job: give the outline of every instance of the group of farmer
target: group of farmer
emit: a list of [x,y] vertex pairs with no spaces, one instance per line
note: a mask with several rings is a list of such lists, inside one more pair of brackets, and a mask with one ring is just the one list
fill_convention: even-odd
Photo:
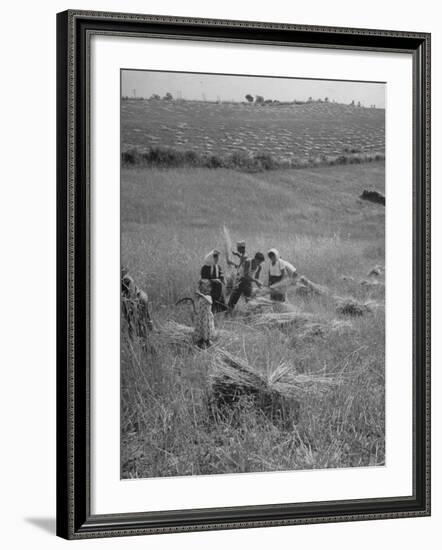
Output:
[[[286,260],[281,259],[279,252],[274,247],[267,252],[267,262],[263,253],[258,251],[250,259],[246,252],[246,242],[238,241],[236,245],[236,250],[231,251],[233,259],[228,254],[227,263],[230,273],[226,278],[224,274],[220,263],[220,252],[215,249],[205,256],[196,293],[196,304],[193,299],[195,311],[195,330],[198,336],[196,344],[209,345],[215,330],[213,314],[223,312],[230,315],[242,296],[247,301],[255,295],[257,289],[266,290],[271,300],[278,302],[285,302],[287,289],[291,279],[296,278],[296,268]],[[149,302],[147,293],[136,285],[134,280],[129,274],[126,268],[122,268],[121,281],[122,312],[128,326],[129,337],[146,337],[148,331],[152,330],[153,326],[149,310]]]
[[[202,280],[209,280],[211,289],[210,293],[212,300],[212,312],[216,313],[224,311],[231,313],[242,296],[247,302],[254,293],[255,287],[261,288],[267,285],[271,300],[282,302],[286,301],[286,288],[281,284],[284,280],[296,277],[296,269],[292,264],[281,258],[277,249],[273,248],[267,252],[267,264],[264,254],[258,251],[251,258],[246,254],[246,241],[237,241],[235,250],[231,251],[236,260],[227,259],[228,266],[234,269],[233,280],[227,281],[220,265],[220,252],[215,249],[205,256],[200,275]],[[231,291],[226,304],[226,288]]]

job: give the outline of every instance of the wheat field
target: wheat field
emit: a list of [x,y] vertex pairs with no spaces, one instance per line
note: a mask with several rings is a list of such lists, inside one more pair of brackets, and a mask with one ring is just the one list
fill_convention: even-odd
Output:
[[[297,170],[282,170],[253,174],[224,169],[184,168],[176,169],[130,168],[122,170],[121,221],[121,258],[138,285],[148,291],[155,331],[145,340],[130,339],[122,321],[121,349],[121,478],[133,478],[383,465],[385,461],[385,389],[384,385],[385,337],[383,276],[374,284],[366,284],[370,269],[385,262],[385,207],[358,199],[364,188],[384,192],[384,162]],[[282,424],[271,420],[247,395],[237,400],[233,406],[219,414],[213,404],[212,381],[217,368],[215,352],[181,345],[160,337],[160,328],[171,321],[191,326],[191,308],[174,305],[177,300],[194,292],[204,255],[215,247],[223,248],[222,225],[228,225],[234,239],[246,239],[249,253],[277,247],[283,256],[297,267],[298,273],[330,290],[328,294],[317,296],[300,296],[293,289],[289,291],[290,304],[322,326],[344,321],[342,331],[302,331],[293,326],[256,326],[245,313],[243,303],[232,319],[220,315],[216,320],[217,328],[233,336],[222,343],[223,350],[252,366],[259,374],[269,379],[283,366],[299,377],[328,377],[336,382],[319,392],[315,385],[297,398],[298,407],[292,421]],[[336,296],[378,305],[360,316],[347,316],[337,311]]]

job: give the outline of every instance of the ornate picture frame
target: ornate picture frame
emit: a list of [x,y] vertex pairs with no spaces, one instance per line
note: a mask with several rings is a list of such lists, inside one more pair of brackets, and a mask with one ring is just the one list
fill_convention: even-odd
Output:
[[[74,539],[224,529],[228,529],[426,516],[430,514],[430,34],[421,33],[235,21],[68,10],[57,15],[57,502],[57,534],[63,538]],[[91,513],[91,375],[91,346],[90,227],[92,215],[90,194],[90,108],[91,37],[96,35],[134,37],[152,36],[169,40],[184,40],[380,52],[412,55],[413,70],[413,373],[413,494],[409,496],[393,495],[389,497],[346,500],[189,509],[147,511],[95,514]]]

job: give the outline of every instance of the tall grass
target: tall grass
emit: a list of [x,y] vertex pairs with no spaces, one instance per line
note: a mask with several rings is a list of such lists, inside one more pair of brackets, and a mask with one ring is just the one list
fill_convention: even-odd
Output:
[[[301,399],[298,420],[285,427],[273,422],[245,396],[220,415],[214,407],[210,387],[214,366],[212,353],[174,344],[150,332],[147,341],[130,340],[123,321],[121,340],[121,476],[126,478],[382,465],[385,460],[384,352],[385,344],[384,309],[380,308],[352,321],[351,330],[341,334],[313,334],[306,336],[290,328],[252,328],[238,315],[229,320],[223,317],[216,319],[218,328],[234,331],[236,338],[226,344],[228,351],[268,376],[284,362],[297,373],[331,375],[342,378],[342,383],[331,387],[323,394],[313,392]],[[200,169],[167,171],[130,169],[123,172],[122,229],[122,260],[138,284],[150,293],[152,317],[157,328],[170,319],[191,325],[191,312],[188,306],[173,306],[176,300],[193,292],[204,253],[215,247],[222,248],[222,223],[228,225],[234,238],[245,238],[249,251],[266,250],[274,246],[308,278],[330,288],[331,294],[383,301],[383,287],[371,288],[358,284],[372,266],[384,261],[384,210],[381,206],[358,203],[358,186],[367,186],[367,180],[382,182],[383,176],[375,167],[369,173],[359,166],[296,172],[271,172],[266,177]],[[290,291],[289,300],[301,309],[328,320],[338,317],[336,304],[330,296],[302,298]],[[341,280],[343,273],[355,279]],[[208,201],[207,190],[210,184],[211,196]]]
[[[296,373],[345,375],[345,381],[323,394],[309,394],[301,400],[297,422],[283,427],[273,422],[246,397],[241,398],[229,409],[219,414],[213,408],[209,379],[213,365],[208,353],[170,345],[151,334],[147,346],[129,342],[124,331],[122,342],[122,461],[122,477],[148,477],[338,467],[381,465],[385,460],[384,413],[383,315],[356,321],[354,332],[345,338],[323,337],[303,340],[291,331],[267,330],[252,335],[239,321],[235,323],[235,331],[243,336],[229,350],[244,358],[257,369],[269,375],[275,370],[282,360],[290,362]],[[331,315],[330,305],[322,303],[319,308]]]

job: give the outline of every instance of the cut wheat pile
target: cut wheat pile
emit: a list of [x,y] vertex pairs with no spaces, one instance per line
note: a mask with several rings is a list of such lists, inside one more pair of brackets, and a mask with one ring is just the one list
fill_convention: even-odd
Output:
[[351,322],[338,319],[324,319],[317,315],[310,313],[298,311],[280,312],[266,312],[252,316],[249,321],[251,325],[256,328],[289,328],[294,329],[293,334],[299,338],[306,338],[318,336],[325,336],[331,334],[343,334],[353,330],[354,328]]
[[286,362],[282,363],[268,375],[257,370],[246,361],[239,358],[222,349],[217,349],[213,357],[210,379],[211,389],[216,407],[221,411],[226,406],[230,407],[244,398],[250,398],[254,405],[273,421],[280,422],[286,425],[297,421],[302,400],[314,394],[321,395],[341,383],[341,378],[336,375],[329,375],[319,374],[315,375],[298,373],[292,364]]
[[191,344],[193,339],[194,328],[174,321],[167,321],[164,325],[160,327],[157,334],[161,338],[163,338],[172,344]]
[[298,311],[298,308],[292,304],[288,302],[278,302],[270,299],[263,296],[257,296],[247,302],[242,309],[242,313],[247,316],[256,314],[273,312],[274,313],[285,313]]
[[295,310],[296,311],[282,312],[267,312],[251,317],[250,322],[254,327],[259,327],[266,328],[290,326],[295,328],[300,327],[313,320],[318,319],[315,315],[310,313],[302,312]]
[[[174,321],[168,321],[163,325],[161,326],[157,333],[160,338],[164,338],[168,343],[180,345],[194,345],[194,328]],[[216,329],[215,343],[225,345],[236,341],[239,337],[237,332],[221,329]]]
[[342,315],[359,317],[367,313],[371,313],[385,306],[383,303],[378,301],[370,301],[362,302],[350,297],[351,298],[341,298],[337,299],[336,311]]

